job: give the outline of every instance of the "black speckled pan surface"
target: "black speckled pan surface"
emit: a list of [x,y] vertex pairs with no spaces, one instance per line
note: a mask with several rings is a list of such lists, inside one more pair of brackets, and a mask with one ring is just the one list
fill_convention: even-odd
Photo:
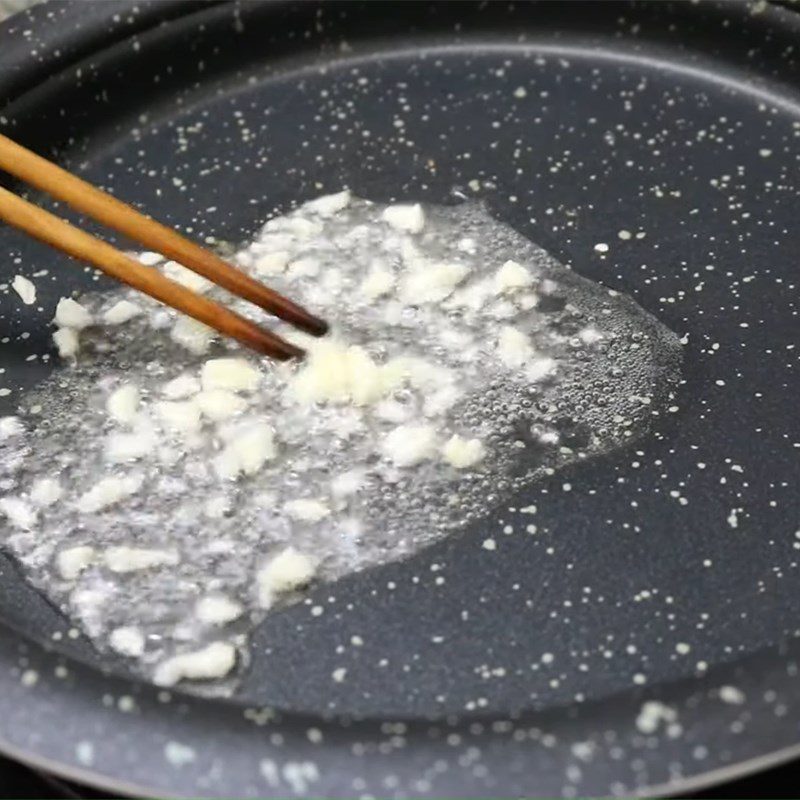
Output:
[[[628,293],[687,341],[677,411],[657,423],[654,436],[601,460],[576,466],[530,488],[515,505],[538,505],[538,536],[502,535],[502,525],[525,526],[502,508],[477,527],[414,558],[316,589],[312,597],[326,612],[314,618],[304,603],[272,614],[254,636],[251,663],[237,697],[227,701],[158,693],[68,634],[70,623],[26,586],[12,560],[0,558],[0,750],[95,785],[160,796],[573,796],[676,792],[798,753],[800,633],[800,395],[798,294],[800,237],[800,16],[785,8],[731,3],[405,4],[143,3],[50,3],[0,25],[0,129],[196,236],[242,240],[274,211],[345,185],[369,199],[408,198],[445,202],[453,189],[479,180],[489,208],[583,275]],[[95,285],[88,274],[6,228],[0,228],[0,282],[47,267],[51,275],[37,281],[41,310],[0,293],[0,413],[13,413],[29,387],[51,369],[48,321],[65,288]],[[649,699],[668,708],[651,733],[639,713]],[[488,530],[499,542],[492,555],[480,548]],[[335,684],[331,671],[343,666],[348,679]]]

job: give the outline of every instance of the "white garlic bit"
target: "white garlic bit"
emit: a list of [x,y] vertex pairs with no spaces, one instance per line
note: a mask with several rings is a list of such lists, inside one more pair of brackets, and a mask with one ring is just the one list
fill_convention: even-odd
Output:
[[94,513],[113,505],[137,492],[143,483],[143,478],[139,475],[131,475],[122,477],[112,476],[102,479],[80,497],[77,503],[77,509],[83,513]]
[[119,325],[127,322],[143,312],[140,306],[128,300],[122,300],[117,302],[103,313],[103,322],[107,325]]
[[145,638],[140,629],[132,626],[124,626],[113,629],[109,636],[109,645],[111,649],[123,656],[132,657],[139,657],[144,653],[145,647]]
[[465,469],[473,466],[483,459],[485,453],[484,446],[478,438],[467,439],[455,434],[445,444],[442,449],[443,459],[457,469]]
[[12,496],[0,498],[0,511],[8,520],[11,524],[20,529],[27,530],[34,528],[38,520],[38,512],[23,498]]
[[401,282],[400,289],[401,298],[406,304],[415,305],[422,303],[433,303],[445,300],[464,279],[470,270],[465,265],[456,263],[442,263],[438,264],[427,264],[413,270],[404,276]]
[[399,426],[386,435],[381,445],[382,453],[398,467],[406,467],[413,466],[432,457],[436,449],[436,431],[431,425],[408,424]]
[[112,392],[107,399],[106,404],[106,409],[113,420],[119,423],[128,425],[132,423],[136,418],[140,403],[140,394],[138,388],[132,384],[124,384]]
[[36,288],[33,282],[21,275],[16,275],[13,280],[12,287],[19,296],[23,303],[27,305],[32,305],[36,299]]
[[244,610],[241,604],[223,595],[209,595],[200,599],[195,607],[195,614],[202,623],[213,625],[223,625],[235,620],[243,614]]
[[316,572],[316,565],[312,559],[290,546],[286,548],[268,561],[258,572],[256,576],[257,592],[259,603],[262,607],[267,608],[272,604],[275,596],[294,591],[307,585],[313,578]]
[[171,338],[190,352],[196,355],[206,354],[217,333],[211,328],[189,316],[180,315],[170,333]]
[[94,562],[96,555],[95,547],[86,545],[82,545],[64,549],[58,553],[55,560],[56,568],[61,578],[67,581],[73,581],[87,568]]
[[161,387],[162,394],[169,400],[178,400],[185,399],[200,392],[200,383],[198,379],[188,373],[177,377],[168,382]]
[[217,422],[230,418],[242,412],[247,406],[247,402],[241,397],[228,390],[220,389],[203,391],[196,395],[193,401],[197,406],[203,416]]
[[62,298],[58,301],[54,321],[59,327],[80,330],[92,324],[92,317],[88,310],[71,298]]
[[236,664],[236,651],[231,643],[218,641],[210,644],[196,651],[180,654],[167,659],[158,665],[154,674],[154,682],[161,686],[172,686],[183,680],[209,680],[221,678],[228,674]]
[[286,514],[290,517],[297,520],[302,521],[316,522],[330,515],[331,511],[329,507],[321,501],[316,499],[296,499],[285,503],[283,507]]
[[79,337],[77,331],[71,328],[61,328],[53,334],[52,338],[60,357],[65,359],[77,357],[80,347]]
[[221,358],[207,361],[202,367],[201,376],[201,383],[204,390],[221,389],[250,392],[255,390],[260,382],[260,372],[246,360],[242,358]]
[[59,500],[64,492],[58,480],[49,478],[41,478],[34,483],[30,492],[30,498],[38,507],[46,507],[50,506]]
[[382,217],[389,225],[397,230],[416,234],[423,230],[425,222],[424,212],[420,204],[398,204],[387,207],[384,211]]
[[501,328],[497,345],[497,352],[500,359],[505,366],[514,369],[520,368],[533,358],[534,350],[529,338],[526,334],[514,327],[506,325]]
[[173,551],[161,550],[149,548],[140,548],[128,546],[118,546],[107,549],[103,556],[104,565],[114,573],[128,573],[157,567],[174,565],[178,563],[178,555]]
[[403,370],[401,365],[391,363],[383,365],[376,363],[364,348],[326,339],[309,345],[308,355],[303,365],[292,381],[291,390],[295,398],[303,403],[323,402],[350,403],[360,406],[374,403],[399,386],[403,379]]
[[245,424],[239,427],[226,446],[214,461],[214,467],[218,476],[224,479],[234,478],[242,474],[247,475],[252,475],[259,471],[264,464],[275,457],[277,453],[273,433],[270,427],[264,423],[258,422]]
[[531,273],[527,268],[512,260],[507,260],[495,274],[494,279],[495,288],[497,292],[507,292],[522,288],[530,287],[533,283],[533,277]]
[[307,202],[303,205],[303,209],[310,211],[324,217],[329,217],[345,209],[349,204],[351,199],[351,195],[348,189],[340,192],[323,196]]

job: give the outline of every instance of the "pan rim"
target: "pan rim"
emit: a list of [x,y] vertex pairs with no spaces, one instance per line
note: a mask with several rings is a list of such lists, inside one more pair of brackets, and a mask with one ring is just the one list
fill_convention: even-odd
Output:
[[[654,786],[643,791],[649,794],[659,794],[662,790],[682,791],[710,785],[719,780],[723,780],[728,777],[749,774],[756,771],[763,765],[765,760],[770,764],[781,763],[800,754],[800,743],[777,750],[768,754],[758,756],[734,766],[710,770],[706,773],[699,773],[680,782]],[[106,788],[111,785],[111,780],[104,777],[102,782],[95,782],[88,776],[99,775],[99,773],[84,772],[78,768],[72,768],[62,764],[59,770],[48,762],[43,767],[58,774],[74,771],[79,777],[75,778],[65,774],[67,778]],[[15,748],[0,736],[0,750],[19,758],[14,752]],[[3,35],[4,26],[9,24],[8,20],[0,28],[0,36]],[[114,781],[117,787],[123,787],[128,784]],[[793,113],[797,113],[798,107],[792,104]],[[611,50],[608,58],[617,57]],[[714,777],[720,773],[725,773],[721,778]],[[776,9],[768,9],[766,13],[770,13]],[[760,91],[757,87],[753,87],[754,92]],[[631,59],[636,59],[636,55],[630,55]],[[775,102],[774,98],[770,97],[770,102]],[[130,792],[131,788],[122,790]],[[774,756],[777,760],[771,761]],[[133,791],[139,791],[134,787]]]

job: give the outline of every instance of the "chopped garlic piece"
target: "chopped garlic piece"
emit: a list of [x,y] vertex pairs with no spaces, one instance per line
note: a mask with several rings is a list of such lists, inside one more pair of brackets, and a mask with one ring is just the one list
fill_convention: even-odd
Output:
[[77,508],[81,513],[92,513],[102,510],[137,492],[143,483],[142,477],[138,475],[120,477],[112,476],[101,480],[79,498]]
[[423,405],[423,413],[427,416],[438,416],[445,413],[449,409],[458,401],[462,394],[461,390],[454,383],[443,387],[425,398]]
[[18,416],[5,416],[0,418],[0,442],[23,435],[25,432],[25,428]]
[[136,418],[140,403],[140,394],[138,388],[132,384],[124,384],[111,393],[106,401],[106,409],[114,421],[123,424],[131,424]]
[[119,325],[128,321],[141,313],[141,307],[134,303],[126,300],[120,300],[104,312],[103,317],[104,323],[108,325]]
[[552,373],[556,367],[556,362],[551,358],[539,358],[528,365],[525,372],[527,379],[533,382],[538,382]]
[[93,563],[95,556],[95,549],[90,546],[83,545],[69,548],[63,550],[58,553],[55,560],[56,568],[62,579],[69,581],[75,580],[80,574],[85,569]]
[[264,231],[279,231],[288,233],[300,240],[313,238],[323,232],[323,226],[321,222],[314,220],[310,220],[300,217],[288,216],[290,217],[279,217],[268,221],[264,227]]
[[381,445],[382,453],[398,467],[412,466],[429,458],[434,454],[436,446],[436,432],[432,426],[408,424],[399,426],[386,435]]
[[165,275],[172,280],[199,294],[203,294],[209,290],[213,284],[208,279],[197,273],[174,261],[168,261],[163,267]]
[[445,444],[442,449],[442,453],[445,460],[457,469],[463,469],[471,467],[480,461],[485,456],[485,451],[482,443],[478,438],[466,439],[456,434],[451,437]]
[[175,400],[184,399],[196,394],[200,391],[200,383],[198,379],[188,374],[184,374],[175,378],[162,386],[161,390],[164,396],[171,400]]
[[173,340],[184,347],[195,355],[201,355],[207,352],[216,334],[214,330],[193,318],[181,315],[176,321],[171,331],[170,335]]
[[16,275],[13,280],[12,287],[19,296],[24,304],[29,305],[33,304],[36,299],[36,288],[32,281],[20,275]]
[[32,487],[30,493],[31,500],[39,507],[46,507],[51,505],[57,501],[62,495],[62,488],[59,482],[55,479],[43,478],[35,482]]
[[393,273],[384,268],[373,268],[361,284],[359,288],[360,293],[368,300],[374,300],[391,292],[394,286],[395,280]]
[[130,626],[124,626],[112,630],[109,636],[109,645],[113,650],[121,655],[129,657],[139,657],[144,653],[145,647],[145,638],[142,632],[138,628]]
[[108,549],[104,554],[103,559],[105,564],[112,572],[124,574],[130,572],[149,569],[161,566],[172,566],[178,563],[177,553],[171,551],[123,546],[116,546]]
[[533,357],[534,351],[529,338],[525,333],[511,326],[503,326],[498,337],[497,352],[503,364],[512,369],[521,367]]
[[240,604],[223,595],[210,595],[200,599],[195,607],[195,614],[200,621],[207,624],[222,625],[232,621],[240,617],[244,610]]
[[164,261],[164,257],[159,253],[152,251],[146,251],[138,254],[137,257],[140,263],[146,266],[154,266]]
[[310,345],[308,355],[303,365],[292,381],[291,389],[296,398],[304,403],[323,402],[328,401],[338,403],[352,402],[357,405],[366,405],[377,401],[398,386],[402,379],[402,374],[387,365],[376,364],[364,348],[330,340],[320,340]]
[[256,578],[259,602],[261,606],[266,608],[271,605],[275,596],[296,590],[305,586],[313,579],[316,571],[316,566],[310,558],[290,546],[268,561],[258,572]]
[[400,291],[402,300],[409,305],[417,305],[421,303],[434,303],[443,300],[449,296],[460,282],[465,278],[469,271],[467,267],[461,264],[453,263],[442,263],[425,265],[410,272],[401,281]]
[[158,441],[152,428],[143,426],[138,430],[128,433],[119,433],[110,435],[106,441],[105,458],[112,463],[122,463],[140,458],[152,452],[156,449]]
[[590,326],[581,330],[578,334],[578,338],[585,344],[593,344],[603,339],[603,334],[595,328]]
[[203,389],[225,389],[233,391],[253,391],[258,387],[260,380],[260,372],[243,358],[221,358],[207,361],[202,367],[201,378]]
[[330,514],[330,508],[319,500],[309,499],[298,499],[284,503],[283,508],[287,515],[294,519],[304,521],[315,522],[322,519]]
[[207,500],[204,506],[204,512],[207,517],[214,519],[221,519],[226,515],[230,507],[230,504],[226,496],[220,495]]
[[92,318],[90,312],[73,299],[61,297],[57,305],[54,321],[59,327],[80,330],[92,324]]
[[232,392],[222,389],[214,389],[200,392],[194,399],[202,415],[213,421],[221,421],[229,418],[243,411],[247,405],[246,401]]
[[255,474],[269,460],[275,457],[277,452],[272,431],[265,423],[254,423],[239,427],[237,434],[229,441],[227,445],[214,461],[214,467],[219,478],[233,478],[243,473],[249,475]]
[[9,496],[0,499],[0,513],[4,514],[11,524],[19,528],[26,530],[32,529],[35,525],[38,519],[38,513],[24,499],[17,497]]
[[338,497],[350,496],[360,490],[365,484],[366,480],[366,476],[363,470],[358,469],[354,469],[336,476],[331,483],[331,490],[334,495]]
[[291,262],[287,268],[287,276],[291,279],[296,279],[306,277],[314,277],[318,275],[320,270],[320,264],[318,260],[313,258],[302,258]]
[[165,660],[158,665],[154,674],[154,683],[161,686],[171,686],[183,680],[209,680],[224,677],[232,670],[236,662],[236,651],[231,643],[223,642],[213,642],[205,647],[195,651],[174,656]]
[[201,426],[201,419],[200,410],[193,401],[159,401],[153,405],[156,412],[161,420],[168,429],[175,431],[190,433],[198,431]]
[[77,333],[74,329],[65,327],[58,330],[54,333],[52,338],[61,358],[68,358],[75,357],[79,351],[79,338]]
[[303,209],[316,213],[324,217],[332,216],[345,208],[349,205],[351,199],[351,195],[348,189],[340,192],[323,196],[307,202],[303,205]]
[[401,204],[386,207],[382,215],[383,219],[392,227],[400,231],[405,231],[411,233],[419,233],[423,229],[425,222],[424,213],[420,204],[407,205]]
[[500,293],[531,286],[533,282],[533,277],[528,269],[514,261],[508,259],[495,274],[494,281],[496,291]]
[[273,275],[281,273],[285,270],[290,258],[288,251],[275,251],[277,252],[266,253],[258,257],[253,264],[254,269],[260,274]]

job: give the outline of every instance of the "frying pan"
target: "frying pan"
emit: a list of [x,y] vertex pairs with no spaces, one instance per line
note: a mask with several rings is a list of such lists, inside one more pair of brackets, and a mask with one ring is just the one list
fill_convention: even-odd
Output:
[[[487,208],[583,275],[629,294],[687,342],[676,408],[658,418],[651,435],[605,457],[570,468],[527,488],[511,505],[538,504],[538,535],[502,534],[494,558],[484,558],[479,544],[502,523],[524,531],[524,522],[506,508],[488,509],[484,521],[410,559],[314,589],[310,599],[326,612],[313,618],[304,602],[272,614],[253,635],[250,664],[235,696],[222,700],[156,690],[95,650],[28,584],[11,558],[0,558],[0,743],[13,756],[108,790],[163,796],[575,796],[676,793],[798,755],[799,495],[798,251],[800,122],[799,17],[789,9],[758,3],[488,3],[49,3],[0,25],[0,129],[194,236],[244,241],[269,214],[343,185],[374,201],[397,198],[444,202],[477,179]],[[2,413],[11,413],[55,364],[29,355],[50,352],[48,324],[56,298],[68,289],[96,287],[90,276],[53,253],[2,228],[2,278],[48,269],[38,282],[41,311],[0,295]],[[334,684],[331,671],[345,667],[348,680]]]

